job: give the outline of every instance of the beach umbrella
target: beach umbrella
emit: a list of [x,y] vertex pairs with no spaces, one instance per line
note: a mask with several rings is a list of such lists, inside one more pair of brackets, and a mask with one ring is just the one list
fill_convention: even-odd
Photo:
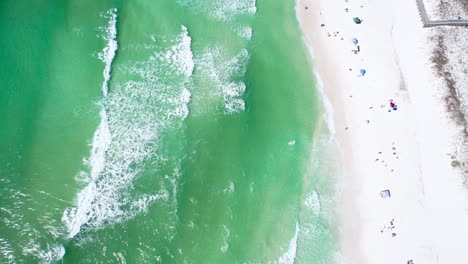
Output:
[[357,38],[353,38],[352,41],[355,45],[356,44],[358,43],[358,39]]
[[360,18],[356,17],[354,17],[353,20],[356,24],[360,24],[362,21]]
[[361,69],[360,72],[361,76],[364,76],[366,72],[366,70],[365,69]]

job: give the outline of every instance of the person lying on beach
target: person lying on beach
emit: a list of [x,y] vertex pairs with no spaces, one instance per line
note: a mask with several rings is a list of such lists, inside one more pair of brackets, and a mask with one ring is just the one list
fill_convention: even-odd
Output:
[[389,101],[390,108],[389,112],[392,110],[396,111],[397,110],[397,106],[393,100],[391,98]]

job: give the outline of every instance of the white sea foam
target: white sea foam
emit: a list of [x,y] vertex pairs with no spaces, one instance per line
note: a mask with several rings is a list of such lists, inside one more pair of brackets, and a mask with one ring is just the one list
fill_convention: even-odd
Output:
[[65,254],[65,248],[61,245],[54,245],[50,247],[49,247],[47,251],[40,252],[43,253],[40,255],[42,259],[49,263],[55,262],[61,259],[62,259]]
[[251,193],[255,190],[254,185],[255,185],[254,182],[251,182],[249,185],[249,192],[251,192]]
[[110,79],[111,66],[117,50],[118,48],[118,44],[116,39],[117,35],[117,29],[116,25],[117,21],[117,13],[116,15],[117,9],[113,8],[106,13],[105,17],[109,17],[109,21],[108,25],[105,30],[106,35],[105,36],[105,40],[107,40],[107,46],[99,53],[99,57],[105,64],[105,68],[103,72],[104,80],[102,87],[103,96],[107,96],[108,90],[108,83]]
[[277,263],[280,264],[293,264],[296,256],[297,242],[299,231],[299,225],[297,222],[296,225],[295,233],[289,244],[288,250],[278,259]]
[[96,180],[104,168],[106,160],[105,155],[106,150],[108,149],[111,143],[111,135],[108,123],[108,120],[106,111],[103,107],[100,112],[101,122],[98,127],[93,137],[93,141],[91,153],[90,158],[90,163],[92,164],[91,169],[91,180]]
[[81,173],[88,178],[87,185],[79,192],[75,207],[65,209],[62,219],[68,230],[68,237],[74,237],[85,227],[89,229],[94,229],[133,218],[137,214],[147,212],[152,204],[158,201],[168,201],[173,194],[169,193],[166,188],[174,189],[173,183],[166,187],[162,185],[152,193],[141,194],[137,196],[131,193],[137,177],[142,170],[143,162],[151,158],[167,163],[167,159],[163,157],[155,157],[158,147],[159,132],[178,124],[189,115],[188,105],[191,95],[187,87],[190,83],[194,65],[191,49],[191,40],[186,27],[182,27],[182,34],[173,37],[168,36],[168,46],[158,46],[155,38],[149,38],[153,44],[146,45],[148,56],[146,60],[123,63],[113,69],[116,74],[120,73],[124,76],[138,76],[120,83],[116,83],[111,93],[106,94],[102,103],[101,122],[94,135],[89,163],[90,173]]
[[304,204],[312,211],[314,215],[319,215],[321,208],[320,200],[319,199],[318,194],[314,191],[305,199]]
[[246,87],[244,83],[242,82],[231,82],[222,87],[223,94],[228,97],[238,97],[243,95],[245,91]]
[[230,236],[230,232],[229,228],[225,225],[223,225],[223,244],[220,248],[220,250],[224,253],[228,252],[229,246],[228,240]]
[[178,0],[178,3],[191,8],[198,13],[202,13],[210,17],[220,21],[229,21],[241,15],[253,15],[257,12],[256,4],[256,0],[191,0]]
[[191,94],[189,90],[185,88],[184,88],[177,102],[179,102],[178,106],[173,110],[174,115],[180,117],[184,119],[189,115],[188,103],[190,102]]
[[0,253],[2,256],[1,260],[6,261],[6,264],[15,263],[15,258],[13,249],[11,245],[7,240],[0,237]]
[[147,212],[150,205],[156,201],[161,199],[166,200],[168,199],[169,195],[167,191],[168,190],[163,189],[160,193],[158,193],[150,195],[145,195],[141,197],[134,201],[132,201],[131,206],[133,210],[130,211],[138,213],[143,212]]
[[224,243],[221,247],[220,250],[224,253],[226,253],[227,252],[229,248],[229,244],[228,243]]
[[237,98],[233,98],[227,97],[225,105],[225,108],[226,112],[230,114],[242,112],[245,110],[245,103],[243,99]]
[[113,255],[115,257],[119,264],[126,264],[126,262],[124,254],[121,252],[114,252]]
[[42,250],[38,244],[37,244],[32,238],[23,250],[23,254],[26,255],[32,255],[39,259],[41,263],[53,263],[58,261],[63,258],[63,257],[65,253],[65,249],[62,245],[58,244],[52,245],[47,244],[47,248],[46,250]]
[[250,40],[252,38],[253,32],[252,27],[248,26],[241,26],[237,28],[236,27],[235,32],[240,36],[238,37],[246,38],[244,39]]
[[[93,137],[93,141],[91,153],[89,161],[90,169],[90,176],[86,180],[91,181],[78,195],[77,207],[65,210],[62,220],[66,225],[68,230],[68,237],[74,237],[80,230],[82,225],[88,222],[93,215],[89,213],[91,209],[93,201],[96,197],[97,191],[95,182],[105,167],[106,163],[106,159],[105,154],[111,144],[111,135],[106,110],[103,105],[100,113],[101,121]],[[106,47],[99,53],[99,58],[106,64],[103,72],[104,80],[102,84],[102,92],[104,97],[108,97],[108,85],[110,78],[111,65],[118,47],[116,38],[117,34],[117,30],[116,26],[117,20],[117,10],[114,8],[107,11],[105,17],[109,18],[108,26],[104,30],[107,43]],[[82,171],[80,174],[82,180],[84,174]]]
[[13,188],[8,179],[0,179],[0,190],[3,195],[0,210],[0,225],[5,234],[7,233],[16,234],[12,237],[4,237],[0,233],[0,263],[22,263],[26,257],[31,261],[37,263],[47,263],[54,262],[61,258],[63,250],[62,246],[53,242],[56,238],[64,236],[60,229],[60,222],[56,220],[55,212],[44,212],[37,214],[34,209],[43,208],[45,204],[50,208],[60,208],[65,201],[45,192],[22,187],[21,186]]
[[223,235],[225,238],[229,238],[230,236],[230,232],[229,228],[225,225],[223,225],[223,229],[224,233]]
[[238,54],[230,58],[229,57],[228,52],[219,46],[205,50],[200,56],[195,59],[198,68],[205,81],[210,83],[214,89],[208,90],[210,89],[205,90],[205,95],[222,99],[224,105],[224,109],[227,114],[232,114],[241,112],[245,110],[245,103],[242,97],[246,89],[246,87],[244,83],[238,80],[244,76],[246,71],[249,58],[249,52],[245,49],[241,49]]
[[[266,263],[271,264],[293,264],[295,260],[296,256],[297,246],[297,242],[300,229],[298,223],[296,223],[295,233],[291,240],[290,241],[287,249],[277,260],[273,261],[269,261]],[[252,264],[257,262],[244,262],[244,263],[248,264],[246,263]]]
[[223,190],[225,193],[231,193],[235,191],[235,185],[231,180],[229,183],[229,186]]
[[173,70],[179,74],[189,77],[192,75],[194,67],[193,55],[191,49],[191,37],[189,36],[188,29],[184,26],[182,26],[182,34],[176,38],[177,44],[173,46],[169,49],[162,53],[156,53],[154,59],[166,61],[169,67]]

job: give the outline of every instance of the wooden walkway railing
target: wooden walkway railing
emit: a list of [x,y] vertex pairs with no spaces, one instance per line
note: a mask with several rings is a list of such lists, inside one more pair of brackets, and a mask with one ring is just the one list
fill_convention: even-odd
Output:
[[422,20],[423,26],[424,27],[448,26],[468,26],[468,20],[460,20],[462,19],[454,20],[430,20],[427,14],[424,4],[424,0],[416,0],[418,11]]

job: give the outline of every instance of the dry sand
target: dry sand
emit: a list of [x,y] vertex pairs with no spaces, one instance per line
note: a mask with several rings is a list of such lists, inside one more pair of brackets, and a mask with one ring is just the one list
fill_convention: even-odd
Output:
[[[339,232],[343,257],[346,263],[406,263],[410,259],[416,263],[468,263],[468,219],[466,190],[459,170],[451,166],[451,154],[456,146],[450,143],[458,132],[448,118],[440,90],[442,83],[434,74],[430,61],[429,33],[422,27],[417,11],[415,1],[401,0],[297,0],[297,14],[317,72],[322,81],[325,94],[332,103],[334,117],[335,137],[342,151],[342,159],[345,173],[342,178],[342,201],[339,212],[340,221]],[[357,55],[350,51],[353,47],[352,38],[358,38],[361,51]],[[390,190],[392,196],[386,199],[380,198],[380,190]],[[389,110],[389,99],[394,100],[398,107],[397,111]],[[354,24],[352,17],[362,17],[362,24]],[[358,77],[360,68],[367,70],[365,76]]]

